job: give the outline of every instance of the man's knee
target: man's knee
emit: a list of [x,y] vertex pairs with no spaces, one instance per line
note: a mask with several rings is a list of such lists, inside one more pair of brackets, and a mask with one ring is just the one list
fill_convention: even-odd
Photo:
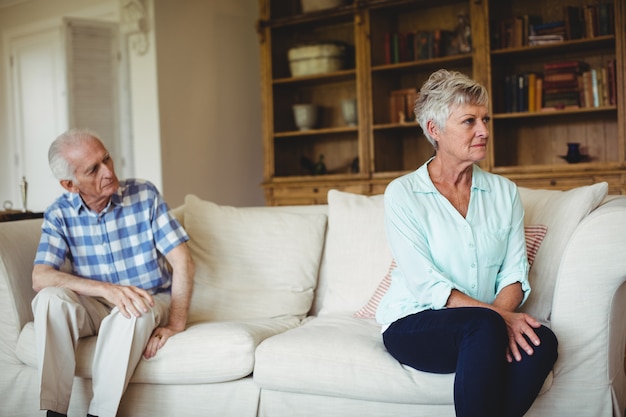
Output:
[[76,293],[68,289],[56,287],[47,287],[40,290],[36,295],[32,303],[33,311],[42,306],[46,306],[46,308],[54,308],[54,306],[60,306],[69,303],[74,304],[79,302],[78,297]]

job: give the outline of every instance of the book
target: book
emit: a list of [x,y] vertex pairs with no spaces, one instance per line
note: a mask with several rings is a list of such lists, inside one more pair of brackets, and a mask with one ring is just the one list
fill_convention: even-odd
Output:
[[403,123],[413,121],[415,118],[413,110],[418,93],[415,88],[394,90],[390,91],[389,105],[390,123]]
[[528,101],[528,112],[536,112],[536,79],[537,77],[535,73],[529,73],[527,77]]
[[609,105],[616,105],[616,68],[615,70],[616,64],[616,59],[612,59],[607,62],[607,84],[606,82],[608,93]]
[[543,80],[539,75],[536,79],[535,96],[535,111],[539,111],[542,109],[543,105]]
[[565,6],[565,12],[564,10],[565,20],[565,32],[567,40],[579,39],[585,37],[585,27],[582,7],[572,6]]

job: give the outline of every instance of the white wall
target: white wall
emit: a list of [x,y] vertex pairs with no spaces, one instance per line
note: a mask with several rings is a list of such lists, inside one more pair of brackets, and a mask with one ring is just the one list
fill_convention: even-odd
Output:
[[[131,50],[128,55],[131,80],[131,119],[133,139],[133,162],[135,176],[152,180],[161,190],[172,207],[180,204],[188,192],[222,204],[241,205],[260,205],[264,203],[260,182],[262,178],[262,153],[258,39],[255,30],[258,4],[256,0],[145,0],[149,15],[149,49],[145,55],[138,55]],[[119,21],[119,0],[30,0],[0,10],[0,35],[15,28],[68,17],[98,18]],[[9,174],[14,164],[8,120],[7,73],[4,45],[0,42],[0,204],[5,200],[19,201],[19,184],[14,184]]]
[[258,16],[258,0],[155,0],[156,33],[164,192],[171,204],[182,203],[185,195],[191,193],[221,204],[238,205],[264,205],[263,193],[260,185],[263,175],[262,163],[261,110],[259,42],[255,27]]
[[[54,27],[61,27],[62,17],[67,16],[99,19],[113,21],[118,19],[118,9],[116,0],[68,0],[56,1],[35,0],[0,9],[0,34],[2,41],[0,45],[0,203],[10,199],[15,207],[21,207],[21,200],[19,196],[19,176],[15,174],[16,160],[16,143],[14,135],[15,126],[12,125],[9,95],[9,74],[10,68],[8,60],[7,43],[10,34],[22,33],[47,29]],[[42,149],[41,152],[47,153],[47,149]]]

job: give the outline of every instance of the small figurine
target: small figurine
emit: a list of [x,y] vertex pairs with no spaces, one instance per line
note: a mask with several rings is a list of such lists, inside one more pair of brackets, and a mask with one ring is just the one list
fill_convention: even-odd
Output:
[[459,12],[457,16],[458,20],[457,26],[455,31],[457,40],[458,48],[458,53],[466,53],[471,52],[472,48],[471,29],[469,19],[469,17],[466,12]]
[[22,211],[25,212],[27,211],[27,198],[28,184],[24,175],[20,183],[20,187],[22,202]]

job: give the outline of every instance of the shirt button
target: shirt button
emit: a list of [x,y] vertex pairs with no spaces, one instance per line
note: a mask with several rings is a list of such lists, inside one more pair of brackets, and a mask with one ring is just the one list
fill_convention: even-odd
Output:
[[476,266],[475,262],[474,264],[473,262],[471,265],[471,268],[475,268]]

